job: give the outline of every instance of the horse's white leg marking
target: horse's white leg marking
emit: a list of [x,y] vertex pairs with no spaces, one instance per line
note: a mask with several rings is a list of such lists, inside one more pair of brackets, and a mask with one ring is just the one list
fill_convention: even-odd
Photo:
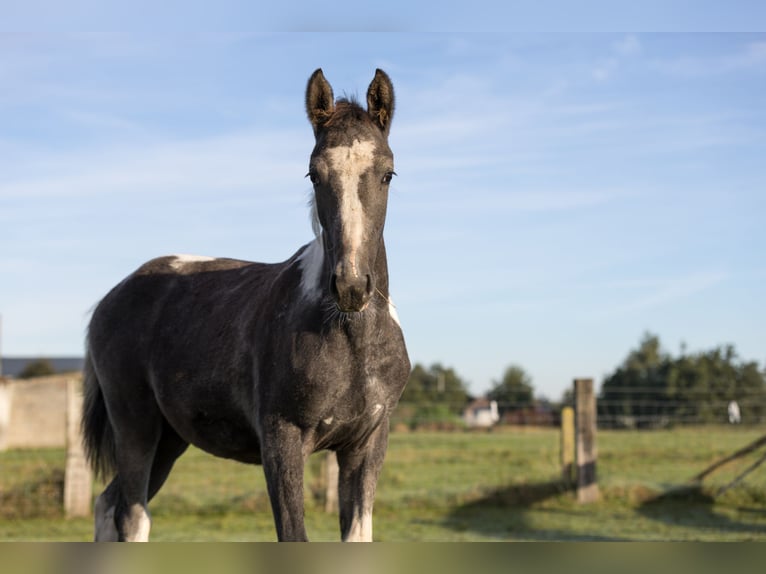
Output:
[[361,517],[355,515],[348,533],[343,542],[372,542],[372,509],[365,509]]
[[357,274],[356,252],[363,243],[365,226],[363,207],[358,192],[358,186],[361,176],[373,166],[375,146],[373,141],[363,141],[357,140],[350,146],[336,146],[327,150],[332,171],[339,177],[341,188],[340,206],[341,222],[343,237],[352,273]]
[[301,289],[305,296],[310,299],[315,299],[321,295],[320,281],[324,259],[324,253],[321,238],[317,237],[305,250],[299,258],[299,263],[302,274],[301,281]]
[[151,525],[151,521],[146,509],[142,506],[137,504],[130,507],[131,523],[134,519],[138,522],[134,526],[134,532],[126,533],[125,539],[129,542],[148,542]]
[[95,534],[94,538],[96,542],[114,542],[118,541],[118,532],[114,520],[115,506],[106,507],[108,503],[103,493],[96,499],[94,507]]

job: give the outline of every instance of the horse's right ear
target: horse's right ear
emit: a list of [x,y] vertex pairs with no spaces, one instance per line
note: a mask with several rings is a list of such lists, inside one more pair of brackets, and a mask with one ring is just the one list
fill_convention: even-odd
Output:
[[308,82],[306,93],[306,108],[309,120],[313,127],[315,135],[318,131],[331,116],[335,109],[333,92],[331,87],[325,78],[320,67],[313,73]]

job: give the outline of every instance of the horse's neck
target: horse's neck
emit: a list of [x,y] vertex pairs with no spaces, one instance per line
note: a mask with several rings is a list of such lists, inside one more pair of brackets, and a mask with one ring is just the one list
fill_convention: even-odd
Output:
[[376,261],[376,267],[375,271],[376,277],[376,288],[381,295],[387,299],[389,298],[389,280],[385,242],[381,237],[380,247]]

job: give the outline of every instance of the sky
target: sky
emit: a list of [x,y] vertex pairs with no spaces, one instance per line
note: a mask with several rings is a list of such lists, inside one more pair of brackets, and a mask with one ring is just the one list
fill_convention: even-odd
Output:
[[0,305],[3,356],[82,355],[89,311],[108,290],[147,259],[163,254],[186,253],[273,262],[284,260],[312,238],[307,203],[312,189],[305,176],[314,138],[303,107],[307,77],[320,66],[338,95],[363,97],[376,67],[386,70],[395,85],[397,104],[390,136],[397,175],[392,185],[386,231],[392,294],[413,362],[453,367],[475,395],[487,391],[512,363],[529,373],[536,393],[557,400],[578,376],[604,380],[648,331],[659,336],[668,353],[693,352],[733,343],[743,359],[765,363],[766,209],[766,33],[381,33],[0,33]]

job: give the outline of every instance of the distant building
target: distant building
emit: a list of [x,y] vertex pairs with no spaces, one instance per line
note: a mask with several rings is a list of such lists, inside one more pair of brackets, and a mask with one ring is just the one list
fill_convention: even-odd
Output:
[[472,402],[464,409],[463,418],[467,427],[472,428],[488,428],[493,426],[500,420],[497,402],[482,397],[477,399]]
[[84,362],[83,357],[2,357],[2,371],[0,375],[11,378],[15,378],[26,368],[28,364],[41,360],[45,360],[50,363],[56,373],[77,372],[82,371]]
[[560,422],[560,415],[548,404],[542,403],[536,403],[532,405],[524,408],[505,412],[501,418],[501,422],[505,425],[526,426],[557,426]]

